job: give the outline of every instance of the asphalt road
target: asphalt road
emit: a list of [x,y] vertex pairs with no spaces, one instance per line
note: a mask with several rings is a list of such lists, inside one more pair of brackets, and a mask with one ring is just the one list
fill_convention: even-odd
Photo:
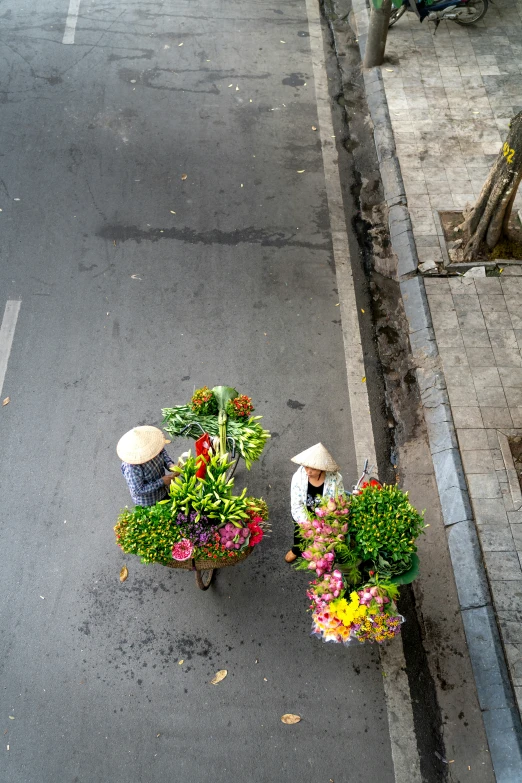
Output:
[[[293,454],[322,439],[338,460],[348,485],[356,479],[346,375],[321,152],[304,0],[217,1],[81,2],[72,44],[63,44],[69,0],[0,0],[0,156],[0,316],[7,300],[22,300],[2,395],[12,399],[0,412],[2,561],[0,622],[1,724],[0,780],[4,783],[87,783],[273,781],[392,783],[393,775],[381,670],[375,648],[326,646],[310,638],[304,575],[294,573],[282,560],[290,544],[289,491]],[[160,423],[161,407],[187,402],[195,386],[229,384],[252,396],[273,436],[260,463],[238,473],[237,482],[269,502],[274,533],[246,563],[219,574],[215,586],[205,594],[196,588],[192,574],[141,564],[116,548],[112,529],[119,509],[130,501],[114,448],[119,436],[135,424]],[[284,726],[279,717],[289,711],[303,716],[298,726]],[[224,668],[230,673],[218,687],[208,684],[215,671]],[[117,576],[125,561],[130,576],[122,586]],[[187,443],[176,443],[170,449],[175,456]]]

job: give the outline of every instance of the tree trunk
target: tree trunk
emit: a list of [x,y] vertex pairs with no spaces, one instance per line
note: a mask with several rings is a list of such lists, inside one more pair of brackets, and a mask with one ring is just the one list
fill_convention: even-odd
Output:
[[500,151],[498,156],[483,187],[477,202],[469,215],[461,226],[467,237],[467,243],[464,249],[464,261],[473,261],[484,250],[492,250],[502,238],[508,238],[508,225],[515,197],[522,178],[522,110],[511,121],[507,139]]
[[392,7],[392,0],[383,0],[382,5],[377,9],[372,1],[371,4],[370,19],[363,66],[367,68],[381,65],[383,61]]

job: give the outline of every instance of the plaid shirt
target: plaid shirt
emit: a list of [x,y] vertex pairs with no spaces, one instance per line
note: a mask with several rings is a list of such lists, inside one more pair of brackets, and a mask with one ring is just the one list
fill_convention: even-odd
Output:
[[122,461],[121,469],[128,485],[133,502],[137,505],[144,506],[150,506],[168,497],[168,491],[163,482],[163,477],[165,473],[165,469],[174,464],[164,448],[156,457],[143,464],[130,464]]

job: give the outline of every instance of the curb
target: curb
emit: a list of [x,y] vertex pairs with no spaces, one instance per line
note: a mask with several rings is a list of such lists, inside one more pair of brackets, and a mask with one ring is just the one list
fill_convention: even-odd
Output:
[[[390,242],[398,260],[398,278],[405,311],[409,326],[409,336],[423,408],[449,549],[470,658],[497,783],[519,783],[522,779],[522,725],[509,677],[470,503],[444,376],[438,365],[438,351],[423,279],[417,272],[419,263],[388,107],[381,70],[376,67],[362,70],[367,102],[374,128],[374,139],[389,217]],[[352,0],[354,19],[362,62],[368,35],[369,17],[366,0]]]

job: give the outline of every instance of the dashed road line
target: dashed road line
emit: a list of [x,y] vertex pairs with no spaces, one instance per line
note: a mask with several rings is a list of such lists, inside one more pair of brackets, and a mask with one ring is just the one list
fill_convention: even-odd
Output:
[[0,394],[1,396],[14,335],[16,325],[21,304],[20,300],[8,300],[6,304],[1,326],[0,327]]
[[[350,256],[340,179],[337,150],[334,136],[330,98],[325,61],[323,35],[318,0],[306,0],[318,117],[334,256],[338,289],[352,423],[357,464],[360,472],[366,458],[375,465],[375,448],[368,396],[365,380],[366,375]],[[420,762],[414,726],[411,698],[401,635],[380,651],[395,779],[398,783],[418,783],[421,779]]]
[[81,0],[70,0],[69,5],[68,13],[66,21],[62,44],[75,44],[75,34]]

